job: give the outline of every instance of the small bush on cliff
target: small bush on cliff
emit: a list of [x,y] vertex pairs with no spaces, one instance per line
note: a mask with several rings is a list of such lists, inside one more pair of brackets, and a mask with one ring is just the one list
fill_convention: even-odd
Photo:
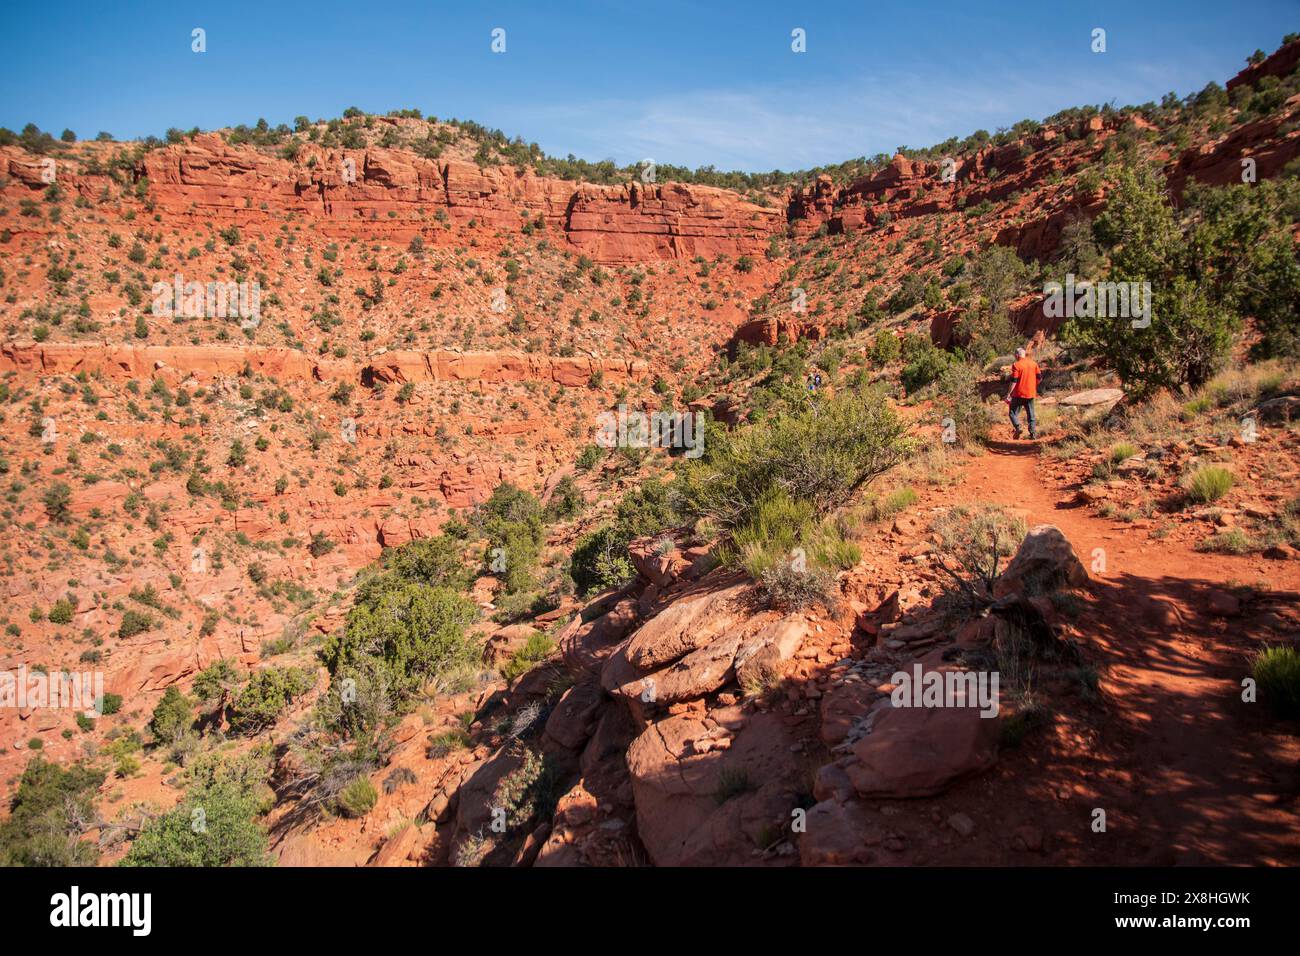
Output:
[[235,699],[232,710],[231,728],[234,733],[254,733],[274,723],[281,712],[291,704],[294,699],[308,692],[315,684],[317,674],[306,668],[272,666],[253,673],[248,682]]
[[626,547],[635,538],[655,533],[682,522],[681,503],[677,488],[656,479],[650,479],[623,498],[615,512],[615,523],[600,528],[580,539],[571,556],[570,574],[581,595],[622,585],[635,574]]
[[358,776],[339,794],[337,804],[339,811],[345,816],[353,818],[363,817],[374,807],[378,798],[377,790],[366,776]]
[[501,674],[508,681],[512,682],[518,677],[545,659],[555,647],[554,640],[544,634],[536,633],[530,635],[524,645],[514,652],[501,668]]
[[190,728],[194,720],[193,710],[194,704],[175,685],[168,687],[152,715],[149,728],[154,738],[159,744],[168,745],[174,744]]
[[123,615],[118,630],[118,636],[124,639],[152,629],[156,626],[156,621],[152,616],[129,608]]
[[344,669],[373,662],[382,669],[393,691],[399,698],[409,696],[430,682],[476,660],[476,650],[465,631],[478,612],[470,601],[448,588],[398,582],[374,589],[364,601],[353,606],[344,629],[327,639],[322,652],[326,665],[336,677]]
[[584,595],[592,592],[621,586],[636,574],[627,553],[630,538],[621,533],[614,525],[607,525],[581,538],[573,550],[570,563],[570,574],[580,594]]
[[46,512],[52,521],[62,523],[67,521],[70,516],[71,490],[67,484],[62,482],[55,482],[48,488],[43,497],[43,502]]

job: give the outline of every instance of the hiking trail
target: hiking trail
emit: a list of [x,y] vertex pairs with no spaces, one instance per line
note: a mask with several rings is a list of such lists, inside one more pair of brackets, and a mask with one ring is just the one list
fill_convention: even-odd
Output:
[[[1107,812],[1107,832],[1092,842],[1113,844],[1086,862],[1176,864],[1220,863],[1293,865],[1300,861],[1300,825],[1296,797],[1300,787],[1300,741],[1258,703],[1242,702],[1242,679],[1250,675],[1250,657],[1271,634],[1252,619],[1270,606],[1300,600],[1300,571],[1295,562],[1197,552],[1185,546],[1149,538],[1146,532],[1098,516],[1073,500],[1074,487],[1052,487],[1042,471],[1039,442],[992,442],[988,452],[971,464],[953,494],[956,500],[993,503],[1028,512],[1027,525],[1054,524],[1065,534],[1091,575],[1094,600],[1077,621],[1086,657],[1099,671],[1104,714],[1096,733],[1096,750],[1078,763],[1081,778],[1063,782]],[[1255,594],[1241,592],[1243,585],[1257,585]],[[1240,614],[1231,611],[1240,595]]]

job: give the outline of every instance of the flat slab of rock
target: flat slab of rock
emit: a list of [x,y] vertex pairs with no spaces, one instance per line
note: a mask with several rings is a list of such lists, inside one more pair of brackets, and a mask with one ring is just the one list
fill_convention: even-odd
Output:
[[808,623],[803,617],[792,615],[767,626],[742,642],[735,654],[735,671],[743,686],[748,683],[760,683],[777,671],[782,663],[792,658],[801,646],[808,633]]
[[1300,419],[1300,396],[1292,395],[1287,395],[1269,399],[1260,403],[1256,409],[1260,417],[1267,421],[1290,421],[1294,419]]
[[733,663],[742,640],[741,633],[733,632],[697,649],[664,668],[639,676],[616,688],[611,692],[625,698],[638,698],[648,703],[667,704],[702,697],[723,686],[733,675]]
[[563,628],[557,639],[560,654],[566,666],[575,673],[593,675],[598,674],[602,665],[635,623],[639,613],[636,598],[628,597],[613,604],[608,612],[591,619],[576,618]]
[[1097,388],[1076,393],[1058,399],[1058,404],[1067,406],[1084,407],[1116,403],[1124,397],[1123,390],[1114,388]]
[[652,669],[671,662],[707,644],[736,626],[738,622],[749,616],[738,604],[738,597],[748,589],[748,584],[740,583],[717,591],[707,592],[676,601],[657,616],[644,623],[631,638],[624,654],[628,661],[639,668]]

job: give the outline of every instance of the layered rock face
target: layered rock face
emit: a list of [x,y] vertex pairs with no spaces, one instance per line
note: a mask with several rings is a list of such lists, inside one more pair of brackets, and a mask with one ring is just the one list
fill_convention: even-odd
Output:
[[1263,60],[1244,69],[1226,83],[1226,87],[1229,93],[1240,86],[1253,86],[1266,76],[1282,77],[1291,73],[1300,62],[1300,38],[1284,45]]
[[392,383],[461,381],[495,383],[533,381],[549,381],[568,386],[586,385],[597,372],[615,384],[637,379],[646,373],[646,363],[636,360],[600,360],[588,358],[539,356],[520,352],[486,352],[482,353],[391,351],[377,353],[367,361],[324,360],[295,349],[224,346],[155,346],[0,343],[0,371],[22,371],[45,375],[74,375],[82,371],[115,380],[181,377],[211,378],[238,375],[246,369],[277,379]]
[[[822,176],[808,188],[790,194],[787,215],[797,233],[808,234],[824,226],[831,233],[848,233],[867,228],[885,226],[892,220],[954,212],[986,201],[997,202],[1044,181],[1054,173],[1069,173],[1085,162],[1085,156],[1056,148],[1073,139],[1115,132],[1121,120],[1093,117],[1069,128],[1045,128],[1014,143],[987,147],[952,163],[916,161],[897,154],[884,169],[837,189],[829,176]],[[1022,242],[1019,235],[998,236],[998,243],[1015,246],[1023,256],[1053,251],[1056,239],[1040,227],[1034,242]]]
[[[1288,99],[1281,109],[1270,115],[1238,127],[1218,141],[1188,148],[1166,167],[1171,193],[1180,197],[1190,180],[1221,186],[1243,183],[1247,169],[1242,161],[1252,161],[1250,173],[1256,181],[1276,176],[1285,166],[1300,155],[1300,95]],[[1300,52],[1300,42],[1283,49],[1294,48]]]
[[515,231],[522,223],[540,220],[561,232],[576,250],[603,264],[681,258],[753,255],[762,252],[770,235],[783,224],[779,211],[751,204],[729,190],[677,183],[600,186],[546,178],[508,167],[481,168],[469,162],[426,160],[407,151],[377,149],[328,151],[314,147],[303,148],[295,161],[267,157],[253,150],[229,146],[216,135],[202,135],[189,142],[148,153],[136,173],[147,179],[158,204],[171,213],[216,214],[239,221],[260,222],[288,209],[318,221],[318,231],[331,236],[369,235],[394,239],[419,235],[435,243],[442,236],[441,221]]

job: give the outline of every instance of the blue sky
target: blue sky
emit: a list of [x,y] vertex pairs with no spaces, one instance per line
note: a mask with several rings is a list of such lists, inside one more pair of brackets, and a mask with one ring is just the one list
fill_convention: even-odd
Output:
[[[1293,0],[1252,0],[1248,6],[1198,0],[1108,3],[907,0],[893,3],[706,3],[681,0],[529,3],[350,2],[72,3],[48,1],[10,5],[0,37],[0,125],[19,130],[29,120],[57,135],[66,126],[87,138],[104,129],[124,139],[184,128],[336,116],[350,104],[375,112],[415,106],[432,115],[470,119],[538,143],[549,153],[630,164],[642,160],[753,171],[804,168],[997,128],[1085,103],[1144,103],[1172,90],[1182,95],[1233,75],[1256,47],[1272,52],[1285,33],[1300,30],[1300,4]],[[1090,52],[1092,28],[1107,30],[1107,53]],[[191,29],[207,30],[207,53],[191,53]],[[506,53],[491,53],[491,30],[506,30]],[[807,53],[791,52],[792,29],[806,30]]]

